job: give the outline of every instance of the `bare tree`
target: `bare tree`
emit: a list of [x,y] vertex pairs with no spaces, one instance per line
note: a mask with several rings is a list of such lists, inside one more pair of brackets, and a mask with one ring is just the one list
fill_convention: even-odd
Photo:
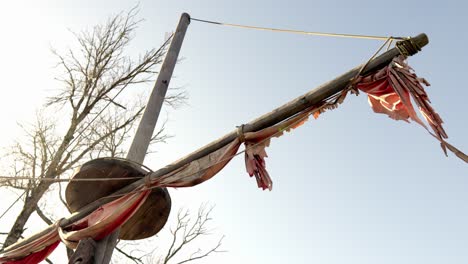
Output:
[[180,209],[177,215],[176,226],[170,230],[169,242],[167,246],[155,247],[151,250],[140,250],[131,243],[125,242],[120,244],[116,249],[120,256],[131,260],[137,264],[153,263],[160,264],[179,264],[191,262],[205,258],[213,254],[219,253],[224,251],[220,249],[224,237],[220,237],[214,244],[203,249],[197,246],[203,238],[212,235],[209,225],[211,220],[210,213],[211,215],[213,207],[208,207],[205,205],[201,205],[195,217],[187,210]]
[[[168,40],[160,48],[149,50],[135,59],[125,54],[140,20],[136,19],[137,10],[133,9],[128,12],[115,15],[105,23],[75,34],[78,48],[71,48],[64,52],[52,51],[58,60],[58,67],[62,71],[58,79],[63,84],[61,89],[53,96],[49,98],[43,110],[37,116],[35,123],[23,127],[27,138],[17,142],[8,152],[6,156],[10,166],[11,180],[2,181],[1,185],[23,190],[23,205],[5,240],[3,248],[13,244],[22,236],[29,218],[35,211],[47,224],[54,220],[39,208],[39,202],[51,187],[52,180],[65,175],[70,175],[70,171],[86,160],[102,156],[122,156],[127,139],[132,135],[134,123],[143,111],[143,104],[137,100],[118,100],[117,96],[128,87],[150,82],[154,79],[157,67],[161,63]],[[174,106],[181,105],[186,98],[185,91],[178,90],[168,97],[167,104]],[[163,142],[168,138],[162,126],[153,138],[153,142]],[[65,127],[58,126],[56,120],[65,121]],[[19,180],[14,178],[23,176],[28,178]]]

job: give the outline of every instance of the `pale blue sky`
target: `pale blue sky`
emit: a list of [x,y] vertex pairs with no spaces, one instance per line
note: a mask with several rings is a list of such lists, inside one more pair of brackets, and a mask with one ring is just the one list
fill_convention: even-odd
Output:
[[[200,203],[208,201],[216,204],[213,216],[217,234],[226,234],[224,246],[229,252],[206,259],[203,263],[318,263],[323,264],[426,263],[468,263],[468,173],[467,166],[452,155],[446,159],[436,141],[419,126],[391,120],[385,116],[374,114],[368,105],[366,95],[350,96],[340,108],[327,113],[280,139],[274,139],[268,151],[267,167],[274,181],[273,192],[262,192],[245,172],[242,158],[235,159],[214,179],[194,188],[172,191],[174,214],[182,205],[196,210]],[[186,59],[177,66],[172,86],[185,86],[190,94],[190,105],[172,114],[169,125],[170,132],[178,135],[145,162],[150,168],[157,169],[266,112],[296,97],[365,61],[382,42],[377,41],[338,39],[254,31],[223,27],[191,22],[180,55]],[[322,1],[140,1],[140,17],[145,19],[137,33],[131,52],[137,53],[160,44],[166,32],[174,30],[181,13],[188,12],[192,17],[226,22],[317,31],[380,35],[411,36],[423,32],[428,34],[431,43],[409,61],[419,75],[427,78],[432,85],[427,90],[435,108],[443,118],[451,143],[468,153],[468,121],[466,107],[468,93],[465,82],[467,54],[466,45],[467,6],[461,1]],[[22,1],[0,4],[2,94],[0,98],[1,117],[4,122],[1,145],[7,145],[16,134],[15,123],[32,117],[42,98],[58,85],[53,80],[53,59],[48,50],[49,46],[65,47],[72,38],[66,28],[77,30],[103,21],[108,15],[134,7],[136,1]]]

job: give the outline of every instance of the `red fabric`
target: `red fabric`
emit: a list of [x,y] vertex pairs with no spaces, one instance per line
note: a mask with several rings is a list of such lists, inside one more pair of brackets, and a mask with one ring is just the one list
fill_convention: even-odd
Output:
[[[430,104],[429,98],[422,85],[430,86],[424,78],[418,78],[411,68],[407,64],[404,56],[395,57],[389,65],[368,76],[361,78],[357,85],[358,89],[368,94],[368,100],[374,112],[386,114],[391,118],[397,120],[403,120],[407,122],[411,119],[425,128],[432,135],[438,139],[445,154],[447,154],[447,148],[461,159],[468,163],[468,156],[444,140],[448,137],[442,126],[443,121]],[[426,125],[418,116],[412,105],[411,99],[414,101],[423,117],[433,132],[429,131]]]
[[86,238],[90,237],[96,240],[102,239],[124,223],[137,211],[147,198],[151,191],[151,190],[140,187],[144,189],[139,189],[132,193],[127,194],[99,208],[83,219],[63,229],[59,229],[59,234],[62,241],[70,248],[75,248],[80,240]]
[[47,258],[55,249],[58,245],[59,245],[60,241],[57,241],[52,244],[46,247],[42,250],[29,255],[24,258],[18,260],[14,260],[3,262],[0,259],[0,263],[9,264],[34,264],[39,263]]
[[289,131],[298,127],[305,123],[308,119],[308,116],[314,112],[315,108],[307,109],[297,115],[282,122],[276,125],[254,132],[245,133],[244,137],[245,139],[245,158],[246,170],[251,177],[255,176],[257,182],[257,186],[265,190],[267,189],[271,191],[273,186],[273,183],[269,174],[266,168],[265,158],[268,157],[265,148],[269,146],[270,142],[270,138],[282,136],[284,131],[290,132]]
[[375,112],[379,113],[383,113],[394,119],[407,121],[411,119],[423,126],[426,127],[423,121],[420,119],[415,111],[411,102],[411,96],[417,105],[422,115],[440,138],[448,138],[442,127],[443,121],[430,105],[430,101],[422,85],[429,86],[429,83],[424,79],[419,78],[412,72],[410,67],[405,63],[403,55],[394,59],[391,64],[373,74],[361,79],[356,88],[368,94],[369,103]]
[[44,235],[33,240],[29,243],[15,248],[15,249],[6,248],[2,254],[0,258],[0,263],[20,263],[29,264],[38,263],[44,259],[55,249],[59,242],[59,237],[57,232],[58,224],[59,223],[55,223],[49,232],[45,233]]
[[[118,199],[108,203],[92,212],[91,214],[67,228],[63,229],[67,232],[78,231],[85,231],[86,228],[94,227],[112,216],[117,210],[121,210],[112,220],[109,224],[103,225],[101,228],[93,230],[91,237],[96,240],[99,240],[105,237],[126,222],[137,210],[144,202],[151,191],[150,190],[146,190],[133,194],[137,196],[130,206],[122,208],[119,208],[123,202],[128,199],[130,195],[125,195]],[[86,233],[85,237],[89,237]]]
[[[373,110],[377,113],[386,114],[393,119],[407,121],[410,115],[415,116],[415,113],[412,105],[406,106],[403,101],[389,82],[388,73],[388,67],[385,68],[370,76],[363,78],[357,86],[360,90],[368,94],[368,100]],[[403,91],[402,96],[406,101],[410,100],[408,91]]]
[[265,157],[268,157],[266,151],[262,150],[261,154],[256,154],[250,155],[246,154],[245,157],[246,168],[248,173],[251,177],[255,175],[258,187],[263,189],[263,190],[267,189],[272,190],[273,184],[266,167]]
[[116,219],[99,233],[98,232],[94,238],[96,240],[100,240],[102,239],[113,232],[119,227],[125,223],[140,207],[144,202],[150,193],[152,191],[148,190],[144,191],[137,201],[136,201],[134,205],[128,208],[121,213]]
[[7,248],[0,258],[0,264],[14,263],[17,264],[33,264],[38,263],[45,259],[57,246],[61,238],[64,243],[72,247],[81,239],[87,237],[91,237],[94,239],[99,240],[111,233],[118,227],[124,223],[134,214],[149,195],[150,191],[147,189],[142,191],[141,190],[134,193],[130,193],[118,199],[108,203],[99,208],[83,219],[62,230],[59,227],[58,223],[54,224],[55,228],[50,232],[20,247],[10,250]]

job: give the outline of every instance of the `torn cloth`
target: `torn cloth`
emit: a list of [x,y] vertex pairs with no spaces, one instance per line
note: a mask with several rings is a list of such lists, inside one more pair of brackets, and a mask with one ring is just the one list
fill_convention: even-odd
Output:
[[[358,89],[368,94],[368,100],[374,112],[378,113],[387,114],[391,119],[407,121],[413,120],[425,128],[433,136],[438,139],[444,152],[447,154],[447,148],[461,159],[468,163],[468,156],[444,140],[449,138],[442,126],[443,121],[439,115],[431,106],[429,98],[422,85],[430,86],[425,79],[418,77],[412,70],[406,62],[404,56],[401,55],[394,58],[392,62],[387,66],[359,80],[356,86]],[[418,116],[412,104],[411,99],[415,102],[420,112],[427,123],[432,130],[432,133],[423,121]]]

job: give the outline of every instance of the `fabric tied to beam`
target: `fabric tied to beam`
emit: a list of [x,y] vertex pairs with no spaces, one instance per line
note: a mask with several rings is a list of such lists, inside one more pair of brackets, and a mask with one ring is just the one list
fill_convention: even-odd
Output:
[[102,239],[124,223],[134,214],[147,198],[151,191],[143,186],[140,190],[130,193],[104,205],[97,209],[86,217],[62,229],[59,225],[60,221],[56,223],[51,231],[27,244],[10,250],[6,248],[4,253],[0,257],[0,264],[35,264],[41,262],[50,255],[61,241],[69,248],[76,248],[79,241],[84,238],[90,237],[96,240]]
[[265,159],[267,156],[265,148],[269,146],[271,137],[278,137],[282,135],[284,131],[288,131],[303,124],[307,118],[313,111],[308,109],[291,118],[273,126],[254,132],[243,133],[237,138],[223,147],[207,155],[189,163],[179,169],[153,180],[153,187],[191,187],[210,179],[225,167],[235,155],[243,142],[245,145],[245,157],[246,169],[250,176],[255,176],[259,188],[272,190],[272,181],[265,167]]
[[[468,163],[468,156],[444,140],[449,138],[442,126],[443,121],[439,115],[431,106],[429,98],[422,85],[430,85],[425,79],[417,77],[409,65],[405,62],[406,57],[402,55],[394,58],[389,65],[380,70],[360,79],[356,86],[360,90],[368,94],[368,100],[374,112],[378,113],[387,114],[391,119],[407,121],[412,120],[424,127],[429,133],[439,141],[444,152],[447,156],[447,149],[464,161]],[[431,132],[424,122],[419,118],[412,104],[411,99],[415,102],[418,107],[421,114],[433,131]]]
[[314,113],[315,108],[311,109],[307,109],[294,117],[275,125],[256,132],[244,133],[245,141],[245,160],[247,172],[251,176],[255,176],[259,188],[272,190],[273,184],[266,168],[265,159],[268,155],[264,149],[270,145],[270,139],[273,137],[279,137],[283,135],[284,131],[288,132],[292,129],[299,127],[307,121],[310,114]]

